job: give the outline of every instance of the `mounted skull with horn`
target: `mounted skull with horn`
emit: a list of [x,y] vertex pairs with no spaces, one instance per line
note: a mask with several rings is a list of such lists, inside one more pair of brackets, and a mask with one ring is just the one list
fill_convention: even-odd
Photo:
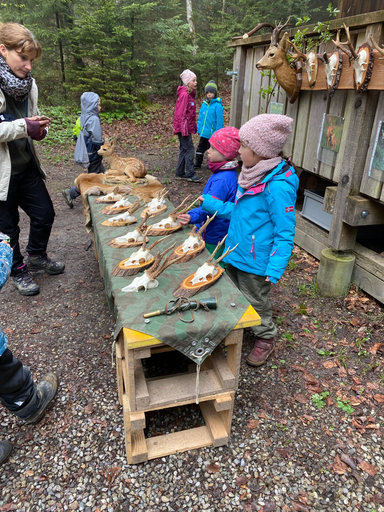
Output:
[[224,269],[218,265],[225,257],[237,248],[238,244],[232,249],[228,248],[220,257],[215,260],[212,260],[224,242],[227,236],[227,234],[216,247],[214,251],[201,267],[196,270],[196,272],[187,277],[180,285],[176,287],[173,293],[174,297],[178,298],[182,297],[187,298],[191,297],[197,293],[204,291],[217,281],[224,272]]
[[103,225],[111,227],[119,227],[129,225],[136,222],[137,218],[132,215],[137,210],[142,206],[141,200],[138,199],[130,206],[128,210],[110,219],[103,221],[102,224]]
[[373,65],[374,53],[371,47],[367,42],[360,46],[358,50],[356,51],[352,43],[348,27],[344,23],[343,26],[347,36],[347,42],[340,42],[340,28],[337,32],[336,42],[333,39],[333,43],[343,52],[348,56],[349,61],[353,61],[354,71],[354,84],[356,91],[360,93],[366,91],[371,78]]
[[284,25],[278,24],[273,30],[271,38],[271,44],[262,58],[256,65],[256,69],[263,70],[270,69],[274,71],[277,81],[287,94],[289,98],[290,103],[294,103],[298,96],[301,88],[302,80],[302,66],[301,59],[303,58],[300,54],[296,58],[295,65],[296,69],[292,68],[287,58],[289,49],[292,45],[287,32],[285,32],[279,44],[280,33],[289,23],[289,18]]
[[200,227],[198,231],[196,226],[194,226],[188,237],[183,244],[175,248],[174,252],[172,253],[171,257],[175,257],[184,256],[181,261],[183,263],[188,261],[194,258],[200,254],[204,250],[205,246],[205,242],[203,239],[203,234],[209,224],[215,219],[216,213],[212,216],[207,218],[206,222]]
[[159,236],[172,233],[180,229],[181,229],[182,225],[176,217],[189,210],[197,200],[197,199],[193,201],[190,205],[181,209],[191,196],[192,195],[188,195],[182,202],[179,206],[178,206],[170,213],[168,217],[154,224],[149,226],[148,236]]
[[167,208],[165,200],[166,195],[167,197],[168,191],[164,189],[158,192],[155,198],[154,198],[148,203],[146,207],[141,214],[142,218],[148,212],[149,218],[154,217],[164,212]]
[[125,235],[118,237],[114,238],[112,241],[108,242],[108,245],[115,248],[126,248],[138,246],[142,245],[144,240],[148,241],[149,240],[146,235],[147,227],[146,223],[148,216],[146,215],[143,219],[139,226],[133,231],[129,232]]
[[156,256],[153,265],[149,269],[145,270],[143,275],[134,279],[131,284],[123,288],[121,292],[137,292],[141,289],[145,289],[144,290],[156,288],[159,284],[156,278],[167,268],[171,265],[180,261],[182,256],[176,259],[171,259],[170,256],[166,257],[163,263],[160,265],[162,259],[164,255],[175,247],[175,243],[162,252],[163,253],[158,252]]
[[96,203],[114,203],[122,199],[123,195],[119,193],[120,191],[119,187],[115,187],[112,192],[109,193],[103,196],[96,199]]
[[130,257],[121,261],[118,265],[116,265],[112,272],[112,276],[122,276],[135,275],[139,272],[151,266],[155,259],[155,258],[150,251],[157,245],[171,235],[168,235],[160,239],[156,240],[153,244],[146,248],[147,240],[147,233],[145,233],[144,238],[145,238],[143,243],[139,250],[132,253]]

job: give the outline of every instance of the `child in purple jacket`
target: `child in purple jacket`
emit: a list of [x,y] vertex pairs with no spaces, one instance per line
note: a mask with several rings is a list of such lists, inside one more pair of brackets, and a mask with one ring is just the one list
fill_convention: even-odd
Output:
[[176,179],[185,179],[191,182],[200,182],[202,179],[195,174],[193,163],[194,159],[194,147],[192,139],[192,134],[196,133],[197,129],[196,120],[196,108],[195,99],[197,84],[196,75],[187,68],[180,76],[184,86],[178,86],[177,93],[178,98],[175,106],[174,119],[174,134],[178,135],[180,145],[180,149],[176,172]]
[[[236,159],[240,148],[239,129],[230,126],[216,131],[209,139],[210,148],[208,150],[209,169],[211,170],[212,174],[205,186],[203,192],[204,195],[209,195],[224,202],[235,202],[237,186],[237,169],[238,163]],[[207,226],[204,236],[207,250],[212,253],[218,244],[228,232],[230,220],[217,217]],[[182,214],[178,216],[181,224],[185,225],[189,223],[199,225],[203,224],[210,215],[200,207],[191,210],[186,214]],[[216,257],[220,256],[224,248],[223,244]],[[225,264],[221,265],[225,268]]]

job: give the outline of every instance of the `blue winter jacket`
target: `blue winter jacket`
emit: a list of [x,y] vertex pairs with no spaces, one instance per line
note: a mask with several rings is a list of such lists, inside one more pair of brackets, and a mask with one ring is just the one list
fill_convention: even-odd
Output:
[[202,137],[209,139],[214,132],[222,128],[223,128],[223,109],[222,102],[221,98],[214,98],[209,102],[204,100],[200,108],[199,112],[197,128],[197,133]]
[[[203,190],[203,194],[207,194],[218,200],[231,203],[235,201],[237,185],[237,161],[223,163],[222,167],[211,175]],[[230,221],[216,216],[216,217],[207,227],[204,236],[205,243],[216,244],[221,241],[227,233]],[[191,217],[190,223],[195,224],[199,227],[206,221],[208,214],[200,206],[188,212]]]
[[224,259],[225,263],[230,264],[243,271],[252,274],[270,277],[270,281],[274,283],[281,277],[287,265],[292,252],[296,221],[295,216],[295,205],[298,186],[299,181],[294,169],[284,161],[272,170],[263,181],[247,190],[237,187],[236,203],[225,203],[206,194],[201,208],[210,213],[218,212],[217,216],[231,220],[225,245],[226,249],[239,244],[237,248]]
[[[12,264],[13,256],[12,249],[4,243],[0,243],[0,289],[3,287],[9,275]],[[8,339],[0,326],[0,357],[4,352],[8,345]]]

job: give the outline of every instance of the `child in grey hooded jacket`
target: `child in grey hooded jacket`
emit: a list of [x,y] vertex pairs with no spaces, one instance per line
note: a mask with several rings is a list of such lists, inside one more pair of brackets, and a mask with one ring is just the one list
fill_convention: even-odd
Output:
[[[99,96],[95,93],[91,92],[84,92],[81,97],[81,112],[80,121],[81,131],[77,140],[75,152],[75,161],[80,162],[78,153],[85,151],[88,157],[88,173],[104,173],[105,169],[102,162],[102,156],[98,155],[98,151],[104,142],[99,114],[101,108]],[[77,186],[73,186],[62,191],[63,196],[69,207],[73,209],[73,200],[81,194]]]

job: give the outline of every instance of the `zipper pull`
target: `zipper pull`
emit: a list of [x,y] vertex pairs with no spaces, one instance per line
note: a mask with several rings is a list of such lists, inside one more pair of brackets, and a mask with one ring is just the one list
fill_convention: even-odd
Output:
[[256,236],[252,235],[252,247],[250,253],[252,254],[253,252],[253,258],[255,261],[255,251],[254,247],[255,241],[255,237]]

